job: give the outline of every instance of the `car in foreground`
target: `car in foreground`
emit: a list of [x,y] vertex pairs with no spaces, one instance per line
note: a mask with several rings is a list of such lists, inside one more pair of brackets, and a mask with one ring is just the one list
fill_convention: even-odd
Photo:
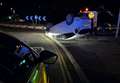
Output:
[[50,64],[55,63],[57,59],[57,55],[49,51],[40,49],[41,48],[35,49],[30,48],[30,47],[19,40],[11,36],[4,33],[0,32],[0,83],[46,83],[47,81],[46,75],[45,64]]

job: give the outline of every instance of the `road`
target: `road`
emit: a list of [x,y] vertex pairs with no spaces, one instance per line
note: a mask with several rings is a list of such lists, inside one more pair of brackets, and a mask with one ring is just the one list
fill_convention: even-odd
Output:
[[20,31],[19,33],[19,29],[16,33],[15,31],[12,32],[8,30],[7,31],[3,31],[10,34],[16,37],[29,45],[29,46],[34,47],[43,47],[47,50],[51,51],[57,54],[58,55],[58,59],[56,63],[55,64],[47,65],[46,64],[47,69],[48,79],[49,79],[49,83],[120,83],[120,41],[115,41],[113,38],[109,37],[98,37],[87,39],[85,38],[76,40],[64,41],[57,41],[53,39],[51,39],[47,37],[42,33],[38,32],[26,31]]
[[88,39],[83,38],[85,39],[83,39],[67,41],[58,41],[62,43],[73,56],[77,62],[78,63],[85,74],[90,82],[91,83],[120,83],[120,42],[113,39],[114,38],[102,37],[96,37],[98,38]]
[[[6,30],[8,31],[2,31],[13,36],[19,39],[30,46],[31,47],[43,47],[45,49],[55,53],[58,55],[58,59],[56,63],[54,64],[46,65],[47,69],[47,72],[49,83],[79,83],[83,81],[83,82],[87,80],[83,78],[85,77],[80,76],[82,77],[80,79],[80,77],[77,73],[73,65],[70,61],[66,55],[66,52],[56,43],[52,40],[45,36],[45,34],[39,32],[25,31],[20,31],[20,33],[17,29],[17,31],[12,31]],[[77,71],[79,71],[78,69]]]

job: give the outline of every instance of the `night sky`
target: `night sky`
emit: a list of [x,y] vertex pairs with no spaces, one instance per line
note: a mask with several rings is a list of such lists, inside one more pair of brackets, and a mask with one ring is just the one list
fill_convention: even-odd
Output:
[[47,14],[60,13],[62,14],[68,12],[73,12],[80,11],[78,10],[82,7],[90,7],[88,8],[95,10],[93,9],[97,9],[100,5],[104,5],[109,8],[113,7],[116,8],[114,7],[118,8],[120,3],[119,4],[119,0],[4,0],[3,2],[8,6],[6,7],[11,7],[15,8],[18,13],[23,14],[37,14],[35,13],[42,14]]
[[25,17],[27,15],[33,15],[37,14],[38,15],[42,15],[51,16],[51,18],[54,17],[55,19],[59,19],[63,20],[65,18],[66,14],[70,13],[74,13],[75,14],[79,12],[79,10],[84,8],[87,7],[91,10],[94,10],[101,11],[101,7],[105,6],[104,7],[104,8],[109,10],[113,12],[117,12],[118,14],[118,10],[120,7],[120,1],[118,0],[0,0],[2,3],[3,1],[3,7],[1,8],[0,9],[2,12],[1,11],[0,16],[5,15],[7,16],[10,15],[10,9],[11,7],[15,9],[16,10],[16,14],[17,14],[22,17]]

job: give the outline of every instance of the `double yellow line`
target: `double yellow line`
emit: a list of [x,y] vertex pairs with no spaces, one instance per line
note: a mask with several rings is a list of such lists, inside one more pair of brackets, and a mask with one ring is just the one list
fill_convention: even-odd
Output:
[[40,81],[39,83],[48,83],[47,80],[46,67],[46,66],[43,62],[41,71],[41,75],[40,78],[41,76]]
[[[65,61],[63,57],[64,56],[66,55],[58,48],[58,47],[54,41],[50,39],[46,36],[44,34],[44,38],[47,42],[48,40],[50,44],[51,42],[51,44],[55,49],[58,56],[58,60],[60,64],[60,68],[62,72],[64,81],[61,83],[73,83],[72,80],[70,73],[68,69]],[[45,38],[46,37],[48,38]],[[68,80],[69,80],[69,81],[68,82]]]

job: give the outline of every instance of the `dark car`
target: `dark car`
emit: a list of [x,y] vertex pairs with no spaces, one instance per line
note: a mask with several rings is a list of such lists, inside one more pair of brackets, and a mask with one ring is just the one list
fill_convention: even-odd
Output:
[[38,51],[32,49],[28,46],[19,40],[6,34],[0,32],[0,83],[44,83],[45,80],[42,79],[45,79],[44,75],[43,75],[45,71],[45,64],[43,63],[53,63],[55,62],[57,58],[56,54],[53,53],[45,50],[43,51],[42,52],[40,48],[39,47]]

